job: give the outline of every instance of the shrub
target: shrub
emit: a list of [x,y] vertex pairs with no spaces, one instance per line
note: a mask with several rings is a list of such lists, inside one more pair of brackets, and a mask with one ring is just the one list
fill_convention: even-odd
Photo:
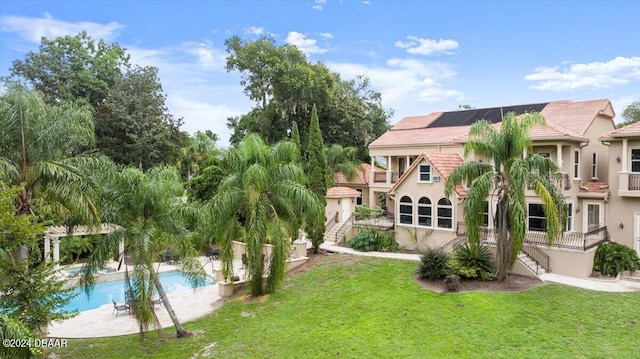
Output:
[[431,280],[444,278],[448,273],[448,267],[447,263],[449,260],[449,256],[441,249],[428,249],[421,257],[421,262],[418,271],[420,278],[431,279]]
[[446,289],[449,291],[453,292],[457,292],[459,289],[459,276],[454,274],[451,274],[446,276],[444,281]]
[[463,245],[456,247],[450,265],[451,272],[467,278],[478,278],[482,280],[491,280],[494,276],[496,268],[494,262],[493,256],[488,247],[478,244],[472,244],[468,243]]
[[615,276],[619,273],[625,271],[629,271],[633,274],[634,271],[640,269],[640,259],[634,250],[626,246],[615,243],[607,243],[600,245],[596,251],[594,261],[594,270],[600,271],[603,275]]
[[356,234],[350,243],[351,248],[355,250],[365,252],[372,251],[376,250],[377,237],[375,232],[371,230],[363,230]]
[[395,240],[394,231],[380,231],[374,228],[370,228],[361,231],[352,239],[350,245],[355,250],[364,252],[371,251],[390,251],[397,250],[399,247]]

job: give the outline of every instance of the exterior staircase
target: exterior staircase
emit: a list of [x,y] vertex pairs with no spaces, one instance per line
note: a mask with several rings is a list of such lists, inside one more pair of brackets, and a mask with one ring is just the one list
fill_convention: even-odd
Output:
[[347,230],[349,230],[352,224],[351,218],[349,218],[345,221],[337,224],[333,226],[330,230],[325,233],[324,240],[326,242],[335,243],[339,243],[342,237]]
[[523,264],[534,272],[538,276],[540,276],[547,273],[547,270],[542,266],[534,259],[525,253],[521,251],[518,255],[517,259]]

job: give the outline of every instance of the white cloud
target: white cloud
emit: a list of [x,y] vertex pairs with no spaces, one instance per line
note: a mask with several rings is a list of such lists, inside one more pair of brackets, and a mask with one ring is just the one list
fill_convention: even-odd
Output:
[[315,5],[312,6],[312,9],[319,11],[321,11],[326,3],[326,0],[315,0]]
[[264,28],[262,27],[251,26],[244,29],[244,33],[248,35],[254,35],[258,36],[264,33]]
[[[438,62],[427,62],[410,59],[391,58],[387,61],[385,66],[368,67],[362,64],[344,63],[328,63],[329,68],[341,74],[342,78],[349,79],[363,74],[369,77],[376,90],[381,92],[385,106],[396,108],[409,101],[435,102],[449,100],[463,101],[465,97],[461,91],[447,88],[442,81],[454,78],[456,74],[449,65]],[[413,109],[414,113],[419,110]]]
[[532,89],[543,90],[562,91],[583,88],[612,88],[618,85],[623,85],[633,81],[640,81],[640,57],[616,57],[615,59],[605,62],[594,62],[583,64],[562,64],[565,66],[559,66],[551,67],[543,66],[535,68],[534,73],[524,76],[525,80],[537,82],[536,85],[531,86]]
[[457,41],[449,39],[442,39],[436,40],[426,39],[415,36],[407,36],[408,42],[403,42],[399,40],[395,42],[395,46],[401,48],[406,49],[407,53],[418,55],[441,55],[454,54],[459,45]]
[[322,54],[328,51],[326,49],[321,48],[316,44],[317,40],[308,38],[303,33],[292,31],[288,33],[285,42],[291,45],[295,45],[299,49],[306,54]]
[[318,34],[324,38],[329,39],[330,39],[334,37],[334,35],[330,33],[326,32],[321,32]]
[[68,22],[55,19],[46,12],[42,18],[33,18],[17,16],[4,16],[0,17],[0,31],[16,33],[22,38],[30,42],[40,43],[42,36],[51,39],[62,36],[71,35],[75,35],[82,31],[85,31],[94,38],[108,41],[113,39],[117,36],[120,29],[125,26],[116,22],[111,22],[107,24],[102,24],[91,22]]

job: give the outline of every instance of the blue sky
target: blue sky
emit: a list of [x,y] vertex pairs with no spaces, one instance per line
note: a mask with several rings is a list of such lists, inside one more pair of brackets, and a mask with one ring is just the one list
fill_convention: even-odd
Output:
[[133,64],[157,66],[171,114],[185,119],[184,131],[211,130],[220,135],[222,146],[228,143],[229,131],[225,125],[227,117],[246,113],[253,106],[241,90],[239,74],[226,72],[224,40],[236,34],[248,40],[271,34],[278,42],[297,45],[312,62],[321,61],[346,80],[361,74],[369,76],[373,88],[381,92],[384,106],[395,110],[392,124],[406,116],[426,114],[435,111],[456,109],[461,104],[484,107],[564,100],[611,99],[619,122],[624,107],[640,98],[640,1],[540,1],[334,1],[330,0],[262,1],[27,1],[3,0],[0,6],[0,76],[7,74],[12,62],[38,49],[41,36],[52,38],[85,30],[94,37],[117,43],[128,50]]

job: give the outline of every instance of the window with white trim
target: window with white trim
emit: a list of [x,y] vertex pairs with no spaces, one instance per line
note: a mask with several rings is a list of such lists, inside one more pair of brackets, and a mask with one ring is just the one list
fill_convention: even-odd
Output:
[[567,218],[566,231],[568,232],[572,232],[573,230],[573,203],[566,203],[567,207],[567,215],[566,220]]
[[580,152],[579,150],[575,150],[574,153],[574,163],[573,161],[574,167],[574,179],[579,179],[580,177]]
[[597,151],[593,151],[592,156],[592,168],[591,175],[592,179],[597,179]]
[[432,227],[432,204],[429,198],[423,197],[419,199],[417,207],[417,225],[419,226]]
[[484,201],[483,220],[483,225],[484,227],[488,227],[489,225],[489,205],[488,201]]
[[528,226],[526,227],[530,230],[535,231],[546,231],[546,218],[543,209],[542,204],[538,203],[529,203],[528,205],[527,222]]
[[413,225],[413,209],[412,200],[409,196],[404,196],[400,199],[399,206],[399,220],[401,224],[406,224]]
[[424,164],[419,166],[419,181],[422,182],[427,182],[431,181],[431,166],[426,164]]
[[640,173],[640,148],[636,149],[632,149],[631,152],[631,172],[636,173]]
[[446,198],[442,198],[438,201],[437,208],[437,227],[442,228],[452,228],[453,220],[453,210],[451,202]]

